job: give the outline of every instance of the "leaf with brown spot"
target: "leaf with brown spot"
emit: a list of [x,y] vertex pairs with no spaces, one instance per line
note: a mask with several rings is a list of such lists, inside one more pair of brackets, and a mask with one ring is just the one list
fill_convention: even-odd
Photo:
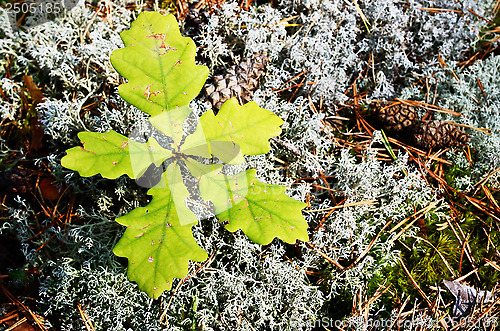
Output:
[[170,290],[174,278],[184,278],[187,274],[189,260],[196,261],[204,261],[207,257],[206,252],[197,245],[190,228],[199,221],[187,207],[184,200],[189,194],[183,184],[178,165],[174,163],[168,167],[159,184],[149,190],[148,194],[153,197],[150,203],[145,207],[138,208],[115,220],[128,228],[113,250],[116,255],[128,258],[129,262],[128,269],[128,278],[137,283],[140,289],[144,291],[152,298],[157,298],[166,290]]
[[130,139],[114,131],[110,131],[106,133],[86,132],[81,132],[78,134],[83,146],[70,148],[65,152],[68,154],[61,159],[61,164],[67,168],[78,171],[81,176],[86,177],[100,174],[105,178],[114,179],[124,174],[128,175],[131,178],[139,178],[152,163],[159,165],[166,159],[172,156],[172,152],[160,146],[154,138],[150,138],[146,143],[140,143]]
[[191,38],[181,36],[177,22],[173,15],[164,16],[157,12],[142,12],[132,24],[130,29],[120,33],[125,47],[113,52],[110,59],[113,66],[128,82],[119,86],[118,90],[123,99],[147,113],[153,116],[188,105],[191,100],[198,95],[208,76],[208,67],[195,65],[195,57],[196,49],[195,44]]
[[307,231],[308,225],[303,216],[301,211],[307,204],[291,198],[285,194],[285,187],[280,185],[272,185],[260,182],[255,176],[256,170],[250,169],[235,175],[226,175],[218,173],[201,176],[200,185],[200,192],[203,199],[212,201],[215,207],[215,212],[220,221],[227,221],[226,229],[232,232],[241,229],[253,242],[263,245],[270,243],[275,237],[293,245],[298,240],[309,241]]

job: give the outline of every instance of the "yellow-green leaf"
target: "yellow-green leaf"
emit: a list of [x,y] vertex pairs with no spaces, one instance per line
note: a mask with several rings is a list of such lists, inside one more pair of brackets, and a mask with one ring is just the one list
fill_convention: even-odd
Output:
[[131,178],[139,178],[153,162],[158,166],[166,159],[172,156],[172,152],[160,146],[154,138],[150,138],[146,143],[140,143],[130,139],[114,131],[110,131],[106,133],[86,132],[81,132],[78,134],[83,146],[74,147],[66,151],[67,155],[60,160],[63,167],[78,171],[81,176],[86,177],[100,174],[105,178],[114,179],[124,174],[128,175]]
[[121,37],[125,45],[124,48],[114,51],[111,56],[111,62],[115,69],[124,77],[128,79],[128,83],[120,85],[118,90],[122,98],[147,113],[153,116],[188,105],[191,100],[198,95],[208,75],[208,67],[195,65],[196,46],[191,38],[181,36],[177,22],[173,15],[164,16],[157,12],[142,12],[132,24],[130,29],[121,33]]
[[291,198],[285,194],[285,187],[280,185],[272,185],[260,182],[255,176],[256,171],[252,169],[233,175],[226,175],[219,173],[212,173],[201,177],[200,184],[200,192],[203,199],[212,201],[215,207],[215,212],[220,221],[227,222],[226,229],[232,232],[241,229],[253,242],[263,245],[270,243],[275,237],[293,245],[297,240],[308,241],[308,235],[307,231],[308,225],[303,216],[301,211],[307,204]]
[[170,290],[174,278],[182,279],[188,274],[188,261],[204,261],[207,257],[206,252],[198,246],[192,234],[191,226],[197,223],[197,217],[186,207],[184,199],[190,195],[182,183],[179,166],[174,163],[168,167],[159,184],[147,192],[153,197],[150,203],[145,207],[136,208],[126,215],[115,220],[128,228],[113,250],[116,255],[128,258],[129,262],[128,269],[128,278],[137,283],[140,289],[144,291],[152,298],[157,298],[166,290]]
[[174,148],[177,148],[180,144],[181,139],[184,133],[183,130],[183,125],[186,119],[193,110],[186,106],[175,110],[175,111],[164,112],[160,114],[150,117],[149,121],[154,127],[164,134],[170,137],[174,140]]
[[[198,148],[196,151],[200,156],[207,157],[211,154],[222,160],[226,157],[228,153],[234,152],[249,155],[254,155],[266,153],[270,150],[269,139],[280,134],[283,120],[270,111],[259,107],[254,101],[241,106],[234,97],[224,103],[216,116],[212,111],[208,111],[201,116],[195,133],[187,138],[182,148],[183,151],[189,151]],[[232,145],[219,145],[215,148],[212,142],[225,141],[233,143]],[[199,146],[205,146],[202,150]]]

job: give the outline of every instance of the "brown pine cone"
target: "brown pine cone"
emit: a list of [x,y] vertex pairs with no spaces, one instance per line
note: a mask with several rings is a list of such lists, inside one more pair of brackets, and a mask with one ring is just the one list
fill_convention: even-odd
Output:
[[4,173],[0,173],[0,190],[10,193],[17,194],[27,194],[33,192],[34,183],[34,179],[30,176],[30,172],[28,170],[23,168],[16,167]]
[[233,97],[235,97],[239,100],[240,104],[243,104],[251,101],[254,91],[259,84],[259,79],[263,76],[268,59],[265,53],[255,53],[252,57],[241,63],[230,67],[225,75],[215,75],[213,84],[207,84],[205,87],[206,94],[213,107],[218,110],[224,102]]
[[462,131],[452,124],[436,120],[424,121],[423,120],[417,122],[413,128],[413,142],[417,145],[426,149],[439,149],[457,146],[465,144],[469,141],[469,134]]
[[395,132],[399,132],[413,125],[417,122],[418,118],[418,114],[414,107],[405,104],[399,103],[378,103],[371,107],[377,120],[381,125],[384,130]]

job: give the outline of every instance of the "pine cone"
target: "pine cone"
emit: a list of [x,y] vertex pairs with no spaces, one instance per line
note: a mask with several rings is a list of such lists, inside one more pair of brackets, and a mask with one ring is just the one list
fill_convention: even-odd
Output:
[[469,135],[451,124],[437,120],[432,120],[428,121],[421,121],[417,122],[413,129],[413,139],[415,144],[426,149],[438,149],[457,146],[465,144],[469,141]]
[[34,186],[33,179],[27,170],[23,168],[16,167],[4,173],[0,173],[0,189],[3,191],[16,194],[27,194],[32,192]]
[[417,122],[418,118],[418,114],[414,107],[405,104],[399,103],[378,103],[372,108],[375,116],[378,121],[382,126],[383,129],[388,131],[399,132],[413,125]]
[[225,101],[236,96],[242,105],[243,104],[251,101],[254,91],[259,84],[259,79],[263,76],[268,59],[267,58],[266,53],[255,53],[252,57],[241,63],[230,67],[225,75],[219,75],[214,77],[214,83],[206,85],[205,90],[207,96],[214,108],[219,109]]

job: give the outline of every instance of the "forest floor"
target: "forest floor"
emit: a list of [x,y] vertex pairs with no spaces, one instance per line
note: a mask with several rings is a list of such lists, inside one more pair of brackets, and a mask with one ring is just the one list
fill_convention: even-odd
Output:
[[[77,14],[62,14],[46,26],[26,27],[27,18],[18,16],[15,28],[4,18],[0,32],[0,99],[0,330],[408,330],[496,330],[500,308],[497,284],[500,279],[500,7],[500,1],[478,1],[478,9],[444,0],[427,7],[429,1],[387,1],[377,6],[368,1],[294,2],[257,1],[192,3],[182,0],[140,2],[89,1],[80,3]],[[196,61],[210,67],[209,83],[232,67],[265,50],[269,63],[258,87],[250,88],[258,104],[284,118],[283,135],[271,141],[272,151],[265,156],[247,159],[265,181],[286,184],[291,196],[308,204],[303,212],[309,224],[310,242],[289,245],[276,241],[260,248],[238,234],[220,234],[218,228],[196,230],[211,258],[205,263],[192,263],[189,275],[156,300],[151,300],[126,278],[126,260],[115,257],[111,251],[123,230],[113,219],[148,201],[145,188],[128,179],[81,178],[59,164],[65,150],[78,144],[77,131],[128,131],[140,115],[117,96],[117,86],[124,81],[109,64],[109,54],[121,45],[118,35],[144,9],[175,14],[183,34],[192,37],[199,47]],[[201,93],[196,109],[213,107],[210,94]],[[3,1],[1,15],[7,16],[8,2]],[[437,27],[426,27],[426,20],[433,19]]]

